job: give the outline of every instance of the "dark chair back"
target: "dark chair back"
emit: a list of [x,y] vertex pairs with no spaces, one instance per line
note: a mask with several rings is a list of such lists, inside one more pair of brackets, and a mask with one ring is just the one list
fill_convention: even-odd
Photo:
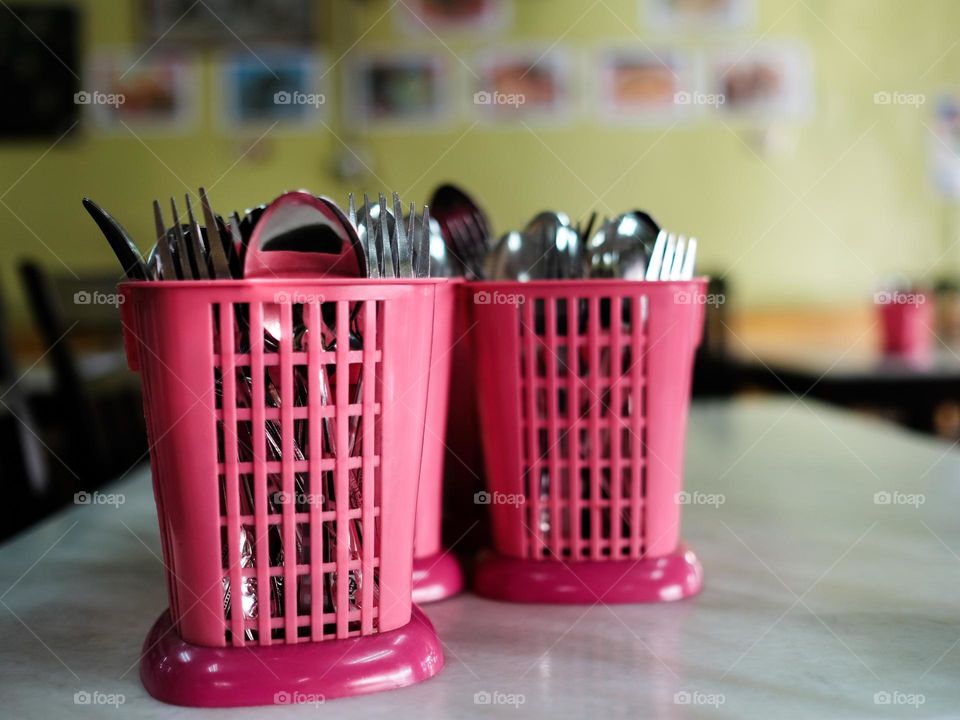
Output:
[[53,375],[53,403],[65,425],[69,449],[67,462],[76,469],[81,481],[78,490],[91,490],[112,477],[125,472],[131,464],[146,457],[146,442],[137,376],[127,371],[123,349],[123,338],[117,303],[116,277],[107,275],[76,277],[53,275],[34,262],[21,263],[20,274],[33,318]]
[[69,488],[56,481],[50,466],[50,453],[42,437],[42,428],[35,422],[33,411],[15,359],[11,331],[3,293],[0,290],[0,480],[4,501],[0,506],[0,539],[6,538],[27,526],[66,499]]

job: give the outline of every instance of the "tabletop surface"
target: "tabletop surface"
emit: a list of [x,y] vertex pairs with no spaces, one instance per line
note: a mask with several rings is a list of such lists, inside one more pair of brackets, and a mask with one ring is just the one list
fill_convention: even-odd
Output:
[[[102,491],[104,503],[75,506],[0,548],[0,702],[5,717],[48,719],[59,717],[225,718],[316,717],[335,712],[337,718],[395,717],[678,718],[946,717],[960,713],[960,555],[960,452],[939,441],[910,434],[882,423],[799,400],[772,399],[701,404],[692,408],[688,438],[684,535],[705,566],[705,590],[693,599],[665,605],[517,606],[483,600],[468,594],[425,608],[443,640],[447,665],[438,677],[408,689],[311,706],[215,711],[168,707],[147,696],[138,679],[138,655],[149,627],[164,608],[166,594],[148,473],[144,468]],[[82,704],[89,696],[121,707]],[[490,696],[497,704],[474,702]]]
[[938,345],[926,353],[915,355],[886,355],[875,348],[860,343],[852,347],[809,347],[793,346],[774,349],[766,348],[761,350],[737,348],[733,355],[734,359],[747,365],[777,373],[789,373],[807,376],[813,379],[831,381],[911,382],[924,381],[960,381],[960,348]]

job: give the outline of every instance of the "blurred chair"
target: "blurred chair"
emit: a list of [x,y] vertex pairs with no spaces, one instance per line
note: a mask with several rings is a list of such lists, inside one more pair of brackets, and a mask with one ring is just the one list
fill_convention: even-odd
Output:
[[20,275],[34,321],[42,342],[44,355],[52,375],[45,410],[63,433],[67,455],[64,459],[80,478],[79,490],[91,490],[146,457],[146,438],[137,376],[127,370],[122,345],[123,339],[118,310],[111,298],[116,298],[116,278],[103,276],[74,278],[49,274],[37,264],[27,261],[20,265]]
[[69,483],[64,482],[63,473],[52,472],[49,452],[41,438],[42,428],[36,423],[26,390],[17,369],[3,294],[0,291],[0,484],[2,484],[4,501],[0,506],[0,540],[10,536],[33,522],[64,502],[69,495]]
[[696,356],[693,381],[693,395],[700,397],[724,397],[729,396],[740,390],[741,382],[739,365],[728,353],[729,322],[728,315],[728,308],[730,288],[729,283],[721,277],[711,277],[708,284],[704,318],[704,334]]

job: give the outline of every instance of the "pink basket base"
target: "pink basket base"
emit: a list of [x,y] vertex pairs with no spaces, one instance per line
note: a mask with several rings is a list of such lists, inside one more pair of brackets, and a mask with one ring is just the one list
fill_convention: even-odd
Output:
[[183,640],[172,627],[169,611],[164,611],[147,636],[140,670],[141,680],[149,693],[157,699],[170,704],[194,707],[231,707],[306,704],[318,704],[330,699],[396,689],[421,682],[437,674],[445,663],[439,639],[430,621],[417,607],[413,605],[411,622],[399,628],[362,637],[329,641],[238,647],[212,647],[193,645]]
[[489,554],[479,560],[474,581],[474,590],[478,595],[497,600],[528,603],[572,604],[664,602],[678,600],[694,595],[701,590],[703,579],[702,567],[694,552],[681,543],[676,551],[667,555],[639,560],[562,562],[551,560],[535,560]]
[[463,573],[457,558],[449,552],[445,552],[426,557],[415,557],[413,564],[413,585],[412,592],[413,602],[420,604],[440,601],[458,594],[463,588],[464,582]]

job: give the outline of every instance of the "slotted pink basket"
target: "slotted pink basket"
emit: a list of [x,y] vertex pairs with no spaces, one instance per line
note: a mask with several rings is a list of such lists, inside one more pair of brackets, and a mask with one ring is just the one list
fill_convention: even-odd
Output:
[[130,283],[120,286],[126,300],[122,307],[129,363],[142,377],[155,492],[171,606],[148,636],[140,674],[149,692],[163,701],[196,706],[288,704],[293,692],[326,698],[405,686],[434,675],[443,666],[442,654],[433,628],[411,603],[411,579],[417,486],[421,467],[437,281],[270,280]]
[[454,320],[457,303],[461,296],[462,278],[455,278],[437,287],[437,299],[429,374],[429,383],[414,544],[413,579],[412,600],[419,604],[438,601],[456,595],[463,588],[463,573],[456,556],[444,550],[442,544],[442,512],[443,486],[452,355],[454,346],[462,338],[456,338]]
[[877,305],[880,330],[880,339],[881,351],[886,355],[907,356],[917,360],[923,360],[929,356],[934,345],[935,305],[934,298],[925,293],[901,293],[894,292],[881,294],[882,301]]
[[680,542],[680,492],[682,488],[684,440],[694,353],[702,332],[706,279],[680,282],[591,281],[485,282],[473,284],[473,314],[487,491],[476,500],[490,506],[495,553],[479,562],[475,582],[478,593],[498,599],[531,602],[637,602],[681,599],[700,590],[703,575],[697,558]]

